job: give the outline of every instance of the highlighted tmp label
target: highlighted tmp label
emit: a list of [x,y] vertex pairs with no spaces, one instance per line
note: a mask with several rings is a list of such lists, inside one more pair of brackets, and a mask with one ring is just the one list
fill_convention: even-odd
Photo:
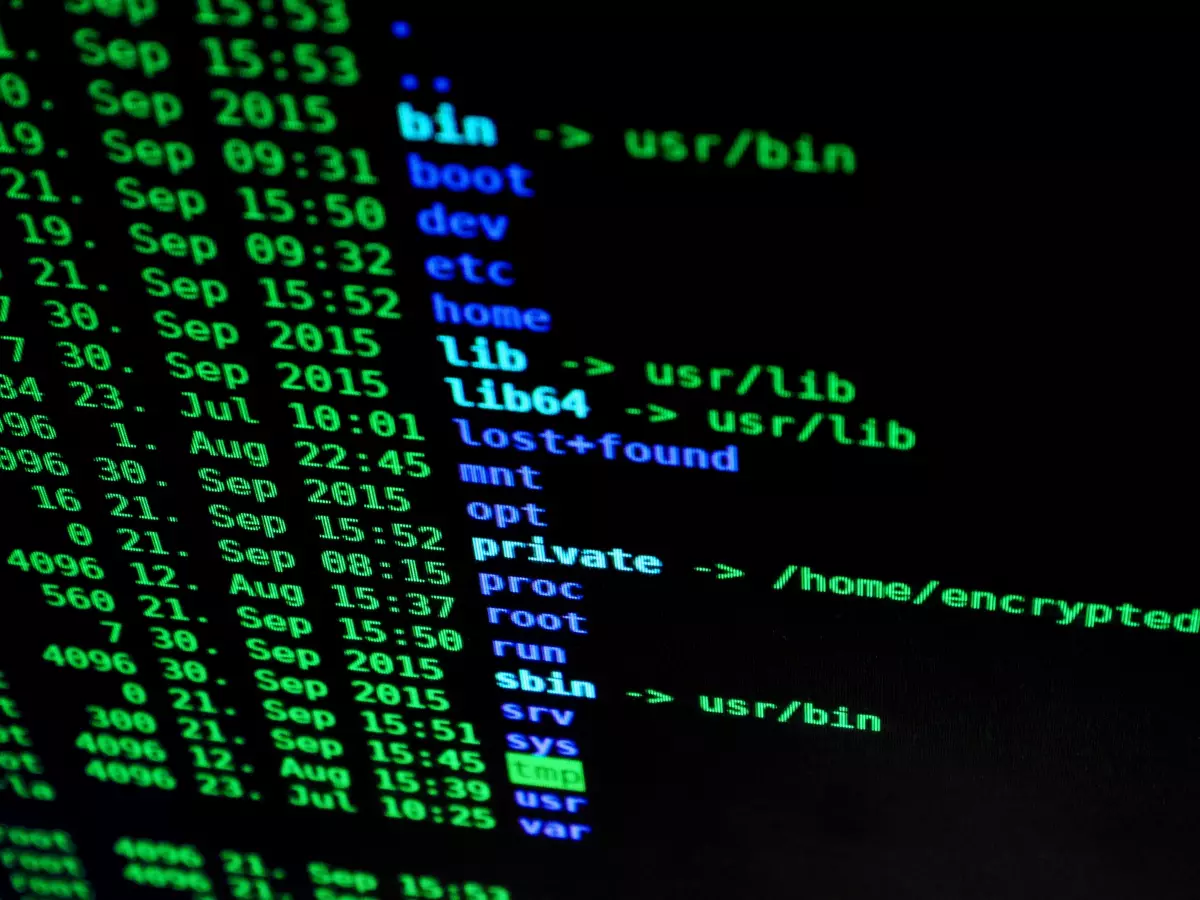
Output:
[[582,762],[578,760],[557,759],[521,753],[506,752],[506,760],[508,776],[511,784],[582,792],[586,790],[586,786]]

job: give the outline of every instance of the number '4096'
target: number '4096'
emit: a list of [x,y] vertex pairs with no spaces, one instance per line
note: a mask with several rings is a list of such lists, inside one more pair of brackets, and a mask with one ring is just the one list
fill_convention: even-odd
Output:
[[90,556],[77,558],[65,553],[52,554],[45,551],[27,551],[17,548],[12,550],[6,560],[7,564],[27,573],[32,571],[42,575],[56,575],[69,578],[79,576],[90,579],[103,579],[104,571],[95,558]]

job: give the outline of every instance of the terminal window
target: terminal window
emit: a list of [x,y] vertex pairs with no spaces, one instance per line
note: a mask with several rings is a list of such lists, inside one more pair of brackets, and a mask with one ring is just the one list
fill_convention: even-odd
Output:
[[347,0],[3,0],[0,24],[0,898],[564,900],[568,898],[1195,897],[1197,783],[1196,644],[1200,636],[1186,490],[1187,205],[1195,152],[1185,130],[1191,42],[1183,31],[1016,22],[844,21],[802,15],[521,12]]

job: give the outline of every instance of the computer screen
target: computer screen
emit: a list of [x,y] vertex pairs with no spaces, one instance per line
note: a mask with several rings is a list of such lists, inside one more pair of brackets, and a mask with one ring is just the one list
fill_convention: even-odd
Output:
[[4,0],[0,15],[0,897],[304,900],[565,900],[569,898],[1195,898],[1199,744],[1194,696],[1200,611],[1191,578],[1189,316],[1192,36],[1183,30],[986,21],[836,20],[798,9],[753,19],[745,10],[511,10],[348,0]]

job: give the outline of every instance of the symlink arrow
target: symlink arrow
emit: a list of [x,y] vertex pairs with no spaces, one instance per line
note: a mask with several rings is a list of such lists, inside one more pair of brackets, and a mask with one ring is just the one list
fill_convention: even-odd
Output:
[[666,703],[673,702],[674,698],[670,695],[656,690],[648,688],[645,693],[636,691],[628,691],[627,696],[635,698],[643,698],[647,693],[646,702],[650,704]]
[[[591,133],[583,129],[567,124],[561,124],[557,126],[558,132],[561,136],[560,146],[564,149],[572,149],[590,144],[593,138]],[[535,138],[539,140],[552,140],[555,134],[554,130],[544,128],[535,130]]]
[[[653,424],[672,420],[678,417],[678,413],[673,410],[652,403],[647,405],[647,409],[649,413],[649,423]],[[627,408],[626,413],[633,415],[640,415],[642,410],[638,408]]]
[[[716,575],[717,580],[722,580],[743,577],[745,572],[737,568],[719,562],[715,564],[718,571]],[[713,569],[709,567],[696,566],[694,571],[708,573],[713,572]]]
[[[584,373],[587,376],[592,376],[608,374],[615,371],[615,365],[594,357],[586,356],[583,361],[587,367]],[[569,360],[562,363],[563,367],[570,368],[578,368],[580,363],[573,360]]]

